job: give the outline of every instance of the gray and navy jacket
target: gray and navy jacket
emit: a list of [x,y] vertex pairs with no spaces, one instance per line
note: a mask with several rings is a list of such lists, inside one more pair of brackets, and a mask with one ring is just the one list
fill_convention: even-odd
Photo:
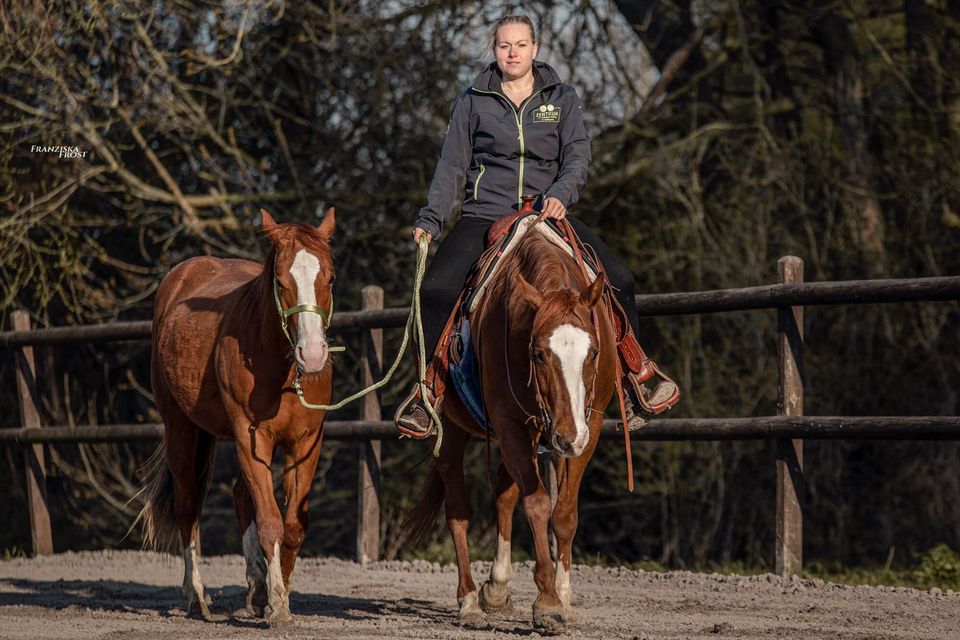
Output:
[[420,211],[415,225],[437,237],[463,188],[462,216],[494,220],[519,209],[522,194],[541,194],[534,206],[539,210],[542,199],[553,196],[569,209],[577,200],[586,182],[591,155],[590,142],[583,124],[580,101],[574,88],[561,82],[554,69],[542,62],[534,62],[533,70],[535,81],[532,95],[518,108],[503,93],[499,71],[495,62],[480,73],[472,85],[457,96],[427,198],[427,203]]

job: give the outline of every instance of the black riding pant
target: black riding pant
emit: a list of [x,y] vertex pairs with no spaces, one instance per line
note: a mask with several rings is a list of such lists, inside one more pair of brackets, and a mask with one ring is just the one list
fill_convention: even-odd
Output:
[[[493,222],[479,218],[460,218],[440,245],[425,274],[421,289],[421,299],[425,346],[428,357],[434,352],[445,324],[461,291],[471,267],[484,251],[486,233]],[[612,284],[617,289],[616,297],[626,312],[635,335],[639,335],[637,310],[634,294],[635,284],[633,274],[597,236],[584,224],[568,214],[567,219],[583,242],[594,249]]]

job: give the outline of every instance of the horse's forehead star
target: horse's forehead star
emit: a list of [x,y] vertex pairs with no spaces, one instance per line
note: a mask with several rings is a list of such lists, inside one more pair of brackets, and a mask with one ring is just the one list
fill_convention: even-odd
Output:
[[590,335],[582,329],[569,324],[564,324],[557,327],[550,335],[549,343],[550,349],[558,356],[565,374],[570,366],[570,372],[579,371],[588,352],[590,345]]

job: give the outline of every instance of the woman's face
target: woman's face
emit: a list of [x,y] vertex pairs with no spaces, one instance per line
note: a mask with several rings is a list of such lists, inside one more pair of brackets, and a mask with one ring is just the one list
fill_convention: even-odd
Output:
[[512,23],[501,26],[497,32],[494,52],[497,63],[505,80],[513,80],[521,78],[529,73],[538,51],[538,45],[534,43],[531,31],[527,25],[518,23]]

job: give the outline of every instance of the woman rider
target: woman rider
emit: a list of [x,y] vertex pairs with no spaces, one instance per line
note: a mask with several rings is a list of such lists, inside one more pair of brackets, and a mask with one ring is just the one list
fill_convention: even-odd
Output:
[[[456,98],[425,205],[420,211],[412,234],[415,245],[425,235],[428,242],[437,237],[466,184],[460,218],[438,249],[424,277],[421,292],[426,353],[432,354],[472,265],[484,251],[486,231],[499,217],[517,211],[525,193],[541,194],[534,206],[548,219],[568,220],[580,238],[596,252],[636,335],[638,330],[638,317],[634,295],[634,280],[630,271],[590,229],[568,213],[586,183],[591,155],[590,143],[583,124],[579,99],[573,87],[562,83],[553,68],[535,60],[538,50],[534,26],[527,16],[504,16],[493,27],[491,37],[495,60]],[[415,391],[401,406],[395,421],[407,430],[426,436],[433,430],[430,419]],[[648,397],[653,408],[675,396],[676,385],[663,381]],[[627,397],[629,428],[637,428],[645,422],[633,412],[634,402]]]

